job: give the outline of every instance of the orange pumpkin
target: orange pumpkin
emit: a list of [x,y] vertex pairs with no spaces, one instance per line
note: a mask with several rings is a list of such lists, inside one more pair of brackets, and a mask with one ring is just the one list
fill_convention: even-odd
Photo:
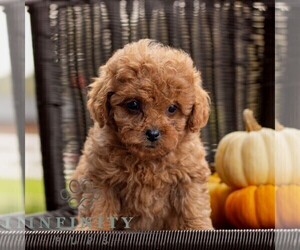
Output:
[[228,220],[231,224],[238,228],[252,228],[256,229],[261,228],[283,228],[300,228],[300,185],[287,185],[281,186],[263,185],[261,186],[251,186],[232,192],[228,197],[225,204],[225,213]]
[[300,186],[298,185],[289,185],[285,186],[282,186],[277,189],[276,194],[276,228],[300,228]]
[[252,228],[256,229],[263,228],[275,228],[275,187],[272,185],[263,185],[261,186],[251,186],[232,192],[228,197],[225,204],[225,213],[227,218],[231,224],[238,228]]

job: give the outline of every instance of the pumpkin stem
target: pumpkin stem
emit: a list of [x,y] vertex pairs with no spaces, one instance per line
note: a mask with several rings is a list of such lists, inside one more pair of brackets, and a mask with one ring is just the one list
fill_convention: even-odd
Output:
[[275,129],[276,131],[280,131],[284,129],[284,126],[279,122],[278,121],[276,118],[275,123]]
[[258,123],[253,114],[253,111],[249,109],[245,109],[243,113],[244,120],[246,128],[246,131],[250,132],[251,131],[258,131],[262,129],[262,126],[258,124]]

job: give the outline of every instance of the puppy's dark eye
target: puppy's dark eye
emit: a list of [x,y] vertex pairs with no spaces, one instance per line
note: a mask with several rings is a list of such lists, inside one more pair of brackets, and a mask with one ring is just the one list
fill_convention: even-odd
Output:
[[168,113],[173,114],[177,111],[177,106],[173,104],[169,106],[168,109]]
[[126,106],[127,108],[132,111],[136,111],[140,110],[140,102],[136,100],[133,100],[128,102],[127,101]]

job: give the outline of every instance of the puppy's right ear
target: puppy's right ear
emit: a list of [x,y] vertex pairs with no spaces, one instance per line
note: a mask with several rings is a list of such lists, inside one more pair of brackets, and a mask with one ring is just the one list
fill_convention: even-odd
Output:
[[96,78],[94,82],[89,86],[88,99],[87,106],[93,120],[98,123],[101,128],[107,123],[110,109],[109,99],[109,95],[110,97],[112,92],[111,80],[107,75],[104,68],[105,67],[101,68],[101,73],[99,78]]

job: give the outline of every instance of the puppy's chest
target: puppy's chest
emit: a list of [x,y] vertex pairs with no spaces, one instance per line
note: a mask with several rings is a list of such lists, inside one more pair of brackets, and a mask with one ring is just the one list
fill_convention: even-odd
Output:
[[128,207],[137,208],[150,208],[153,210],[158,210],[165,206],[169,206],[169,200],[171,192],[173,192],[176,185],[176,177],[172,175],[169,171],[165,170],[157,170],[149,168],[137,168],[133,171],[127,173],[127,177],[125,182],[120,185],[120,198],[124,206]]

